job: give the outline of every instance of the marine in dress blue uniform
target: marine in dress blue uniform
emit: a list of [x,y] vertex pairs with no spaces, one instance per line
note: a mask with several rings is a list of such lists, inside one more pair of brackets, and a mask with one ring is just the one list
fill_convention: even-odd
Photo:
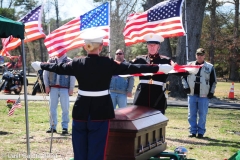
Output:
[[167,71],[172,69],[172,66],[151,65],[147,64],[143,65],[126,63],[118,63],[107,57],[100,57],[99,54],[103,48],[102,41],[106,35],[105,31],[92,28],[93,29],[88,29],[80,36],[85,42],[84,48],[88,54],[86,58],[75,58],[73,61],[66,64],[53,64],[49,63],[33,62],[32,65],[35,70],[43,69],[60,74],[74,75],[78,82],[78,95],[75,103],[73,107],[72,115],[73,119],[72,126],[72,141],[75,160],[103,160],[105,156],[106,147],[109,130],[109,120],[115,118],[115,115],[111,98],[109,92],[109,87],[112,75],[132,74],[139,73],[154,73],[158,71]]
[[[140,76],[139,79],[139,83],[137,87],[133,101],[134,105],[147,106],[158,109],[159,110],[164,114],[165,114],[165,110],[167,107],[167,100],[165,96],[165,86],[168,75],[169,74],[160,74],[162,75],[144,76]],[[160,35],[151,33],[144,36],[144,38],[147,43],[148,50],[149,54],[136,57],[137,58],[132,61],[133,64],[165,64],[172,65],[173,63],[171,59],[165,56],[159,54],[158,52],[160,48],[160,43],[164,41],[164,38]]]

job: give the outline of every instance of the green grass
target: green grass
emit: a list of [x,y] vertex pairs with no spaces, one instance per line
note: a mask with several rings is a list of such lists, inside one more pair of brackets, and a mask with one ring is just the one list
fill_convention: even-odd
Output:
[[[217,82],[217,86],[216,87],[214,96],[220,99],[227,99],[228,97],[229,92],[232,84],[232,82]],[[234,85],[234,91],[235,99],[240,99],[240,84],[239,82],[235,82]],[[135,92],[137,86],[139,82],[139,81],[138,77],[135,77],[134,86],[133,92]]]
[[[206,139],[188,138],[187,108],[181,107],[168,107],[166,114],[169,120],[166,130],[167,151],[173,151],[178,146],[185,146],[188,150],[188,158],[193,158],[199,160],[222,160],[231,157],[240,147],[240,141],[239,143],[240,135],[236,134],[240,132],[240,110],[209,109],[207,124]],[[0,139],[1,143],[0,148],[0,159],[9,159],[6,155],[22,154],[26,154],[27,150],[26,141],[26,136],[25,113],[24,107],[15,110],[15,114],[9,118],[5,100],[0,100]],[[46,102],[29,101],[28,104],[29,126],[30,146],[31,155],[42,154],[49,154],[50,146],[50,134],[45,133],[49,126],[48,121],[48,110]],[[54,134],[54,137],[52,147],[52,156],[56,156],[60,159],[64,157],[67,159],[73,156],[72,149],[71,135],[63,136],[60,134]],[[58,110],[59,120],[61,123],[61,110],[59,106]],[[61,125],[59,122],[57,130],[61,132]],[[71,120],[68,127],[71,133]],[[70,115],[73,104],[71,103]],[[24,106],[23,101],[22,104]]]
[[[220,99],[227,99],[228,97],[228,96],[232,82],[218,82],[216,87],[214,96]],[[234,94],[236,99],[240,99],[240,83],[235,82],[234,85]],[[135,93],[137,85],[138,85],[139,81],[138,77],[135,77],[133,92],[133,94]],[[30,84],[32,84],[36,81],[36,77],[28,77],[28,80]],[[32,91],[32,86],[28,86],[28,93],[31,93]],[[77,92],[77,87],[75,87],[74,91]],[[75,85],[78,85],[77,80]]]
[[[221,99],[229,98],[228,97],[228,96],[232,83],[233,82],[218,82],[216,88],[215,92],[215,96]],[[235,82],[234,85],[234,94],[236,99],[240,99],[240,84],[239,82]]]
[[188,158],[194,158],[198,160],[222,160],[225,158],[229,158],[240,149],[240,118],[239,120],[240,114],[240,110],[215,109],[210,108],[207,119],[206,131],[204,139],[190,138],[187,137],[189,133],[188,130],[189,125],[187,119],[187,108],[169,107],[166,112],[166,116],[170,119],[167,128],[166,135],[166,139],[168,143],[168,150],[172,151],[178,146],[185,146],[188,150]]
[[[6,106],[6,101],[1,99],[0,104],[0,114],[1,118],[0,123],[0,139],[1,143],[0,148],[0,159],[12,159],[9,157],[20,154],[24,154],[23,155],[27,153],[26,135],[25,111],[24,107],[15,110],[14,115],[9,117],[8,114],[8,109]],[[31,155],[45,155],[49,154],[50,148],[50,135],[52,134],[47,134],[46,131],[49,127],[49,115],[48,104],[41,102],[32,101],[28,103],[29,127],[30,147]],[[58,129],[59,133],[55,134],[54,135],[52,149],[53,156],[57,156],[58,158],[63,157],[72,157],[73,155],[72,150],[71,135],[63,136],[61,134],[61,110],[59,105],[58,110]],[[70,113],[70,118],[69,129],[71,133],[71,112],[73,104],[71,104]],[[24,105],[22,101],[22,107]]]
[[27,77],[29,84],[34,84],[37,79],[37,77],[34,77],[30,76],[32,77]]

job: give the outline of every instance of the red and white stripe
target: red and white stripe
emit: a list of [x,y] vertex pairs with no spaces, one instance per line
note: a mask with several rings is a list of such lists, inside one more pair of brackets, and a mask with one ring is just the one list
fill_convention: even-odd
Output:
[[2,38],[2,43],[3,47],[1,51],[0,50],[0,55],[3,56],[11,56],[7,50],[6,48],[11,41],[14,37],[10,36],[7,38]]
[[[38,20],[36,21],[32,21],[24,23],[25,27],[25,36],[24,43],[30,42],[41,38],[45,38],[45,33],[44,35],[41,21],[42,7],[41,10],[39,13]],[[21,40],[18,38],[13,38],[11,35],[10,37],[2,39],[2,41],[7,41],[8,43],[3,44],[3,49],[0,53],[2,54],[0,55],[8,55],[8,51],[12,50],[19,46],[21,44]],[[24,16],[28,16],[28,14]],[[22,19],[18,20],[21,21],[21,20]]]
[[[78,17],[70,21],[54,31],[49,34],[44,41],[44,43],[48,51],[50,57],[58,55],[59,56],[61,56],[67,52],[73,49],[78,48],[84,46],[84,40],[80,38],[79,37],[81,33],[80,29],[80,25],[81,21],[80,22],[80,17]],[[103,41],[103,45],[108,46],[109,44],[109,36],[106,36]],[[100,26],[99,29],[104,29],[108,34],[110,30],[109,26]]]
[[12,116],[16,108],[21,108],[22,106],[20,102],[20,96],[13,105],[8,114],[8,116]]
[[[203,65],[177,65],[177,64],[173,67],[175,68],[168,73],[168,74],[179,73],[189,72],[189,73],[193,74],[197,74],[197,73],[202,66]],[[155,73],[140,73],[134,74],[122,75],[118,75],[122,77],[137,76],[150,76],[154,75],[165,74],[164,72],[159,72]]]
[[[141,42],[144,42],[143,36],[150,33],[154,33],[159,34],[165,38],[176,37],[185,35],[185,32],[182,23],[182,17],[180,16],[152,22],[148,22],[147,17],[148,11],[146,11],[140,14],[138,13],[129,15],[128,19],[127,17],[127,22],[123,32],[125,43],[127,46]],[[153,7],[149,9],[149,10],[155,7],[154,5]]]

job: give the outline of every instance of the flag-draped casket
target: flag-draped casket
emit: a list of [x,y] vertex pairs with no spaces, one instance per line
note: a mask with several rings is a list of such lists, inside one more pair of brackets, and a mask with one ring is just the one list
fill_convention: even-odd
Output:
[[140,160],[147,159],[165,150],[166,148],[165,136],[165,132],[168,120],[160,111],[149,107],[146,107],[133,105],[125,108],[117,109],[115,111],[116,118],[110,121],[110,130],[108,140],[106,158],[108,160]]

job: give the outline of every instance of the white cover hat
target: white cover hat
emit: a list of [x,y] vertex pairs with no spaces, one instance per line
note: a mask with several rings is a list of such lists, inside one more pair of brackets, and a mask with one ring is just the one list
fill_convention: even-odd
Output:
[[151,43],[159,43],[159,44],[164,41],[164,39],[161,35],[153,33],[149,33],[149,34],[144,35],[144,37],[143,37],[146,42]]
[[107,32],[101,29],[97,28],[89,28],[84,30],[83,30],[81,34],[80,33],[80,38],[84,40],[86,44],[87,43],[92,43],[90,42],[98,43],[102,43],[103,41],[103,39],[106,35],[107,37]]

